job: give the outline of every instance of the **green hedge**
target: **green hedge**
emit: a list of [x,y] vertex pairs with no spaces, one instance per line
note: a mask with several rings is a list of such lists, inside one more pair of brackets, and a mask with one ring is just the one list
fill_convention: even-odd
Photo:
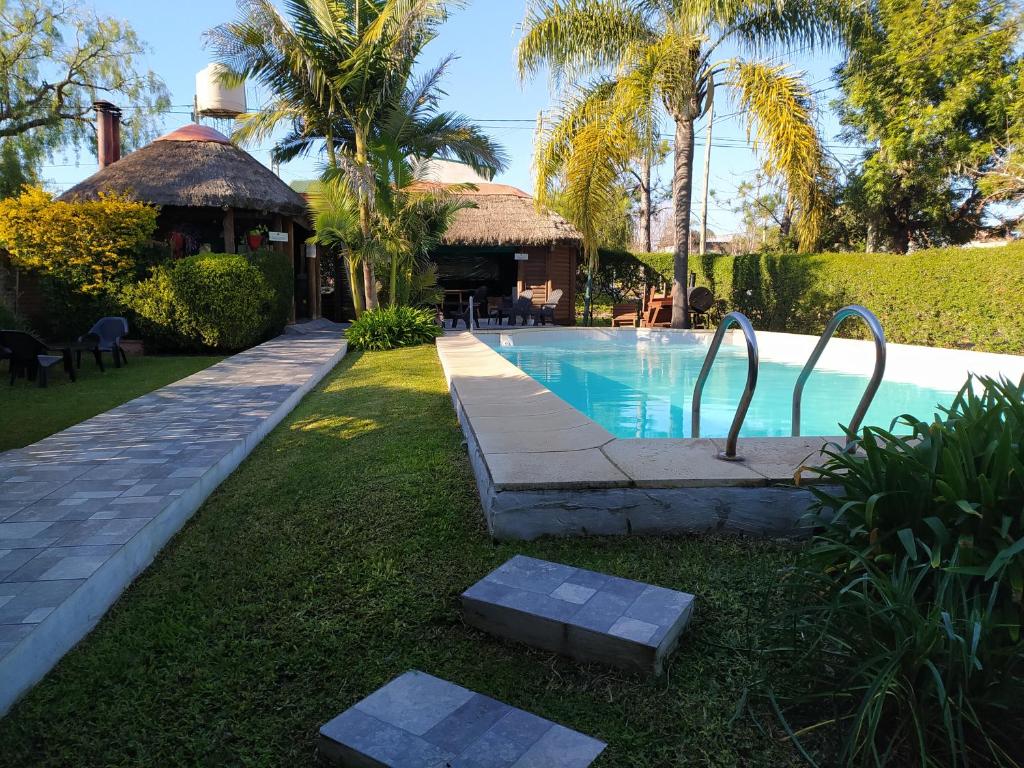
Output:
[[[846,253],[690,257],[690,269],[698,274],[698,283],[712,288],[717,299],[716,319],[731,309],[747,313],[757,329],[819,335],[833,312],[849,303],[863,304],[879,316],[890,342],[1019,354],[1024,354],[1024,243],[996,248],[948,248],[919,251],[905,255]],[[672,254],[639,254],[637,258],[669,280],[672,275]],[[843,330],[849,336],[862,337],[866,331],[852,321]]]
[[280,332],[289,316],[292,298],[291,266],[280,253],[267,253],[254,255],[200,254],[157,267],[150,278],[126,290],[125,297],[145,340],[156,349],[233,351],[246,348]]

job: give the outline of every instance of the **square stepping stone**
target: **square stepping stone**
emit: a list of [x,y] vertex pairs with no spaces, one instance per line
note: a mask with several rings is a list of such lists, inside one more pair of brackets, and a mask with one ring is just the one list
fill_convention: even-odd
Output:
[[464,619],[468,624],[491,634],[571,657],[585,663],[597,662],[628,669],[661,673],[664,660],[675,648],[692,615],[694,595],[524,556],[516,556],[464,592],[461,598]]
[[318,753],[328,764],[349,768],[538,768],[552,766],[563,768],[587,768],[607,746],[595,739],[435,677],[413,670],[400,676],[321,727],[318,740]]

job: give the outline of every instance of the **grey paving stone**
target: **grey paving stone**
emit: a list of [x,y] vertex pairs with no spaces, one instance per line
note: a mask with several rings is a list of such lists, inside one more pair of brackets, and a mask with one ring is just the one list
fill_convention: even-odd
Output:
[[23,566],[44,550],[43,548],[29,549],[0,549],[0,581],[4,580]]
[[420,737],[465,704],[473,695],[470,691],[430,676],[418,673],[409,673],[398,678],[357,704],[356,708],[363,712]]
[[[514,765],[523,768],[556,767],[587,768],[606,746],[602,742],[419,671],[410,671],[392,681],[323,726],[318,737],[318,752],[328,763],[349,768],[509,768]],[[434,723],[424,731],[424,725]]]
[[4,580],[9,582],[30,581],[45,581],[87,578],[93,574],[104,562],[120,548],[118,545],[50,547],[38,553],[24,565],[8,575]]
[[[691,617],[694,601],[693,596],[682,592],[525,557],[518,555],[466,590],[462,596],[463,615],[467,623],[492,634],[572,657],[582,662],[598,662],[660,673],[665,659],[675,648]],[[540,593],[542,588],[551,588],[548,594]]]
[[4,625],[0,624],[0,657],[4,656],[33,631],[35,624],[16,624]]
[[82,584],[85,580],[64,580],[60,581],[17,583],[0,583],[0,624],[37,623],[43,619]]

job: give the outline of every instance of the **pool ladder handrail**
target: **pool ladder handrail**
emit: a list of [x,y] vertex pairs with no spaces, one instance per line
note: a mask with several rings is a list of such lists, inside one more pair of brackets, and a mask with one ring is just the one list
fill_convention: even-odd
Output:
[[738,326],[744,335],[747,350],[748,368],[746,384],[727,437],[726,450],[717,454],[717,458],[728,461],[741,461],[743,457],[737,456],[737,446],[738,436],[756,388],[759,368],[759,352],[755,332],[748,318],[740,312],[730,312],[723,319],[712,341],[694,388],[691,414],[692,438],[700,438],[700,412],[703,389],[711,370],[727,331],[734,325]]
[[841,324],[850,317],[859,317],[866,323],[873,337],[875,348],[875,363],[872,375],[850,423],[847,428],[847,449],[851,445],[863,419],[875,396],[884,376],[886,364],[886,342],[884,332],[879,320],[870,310],[860,305],[849,305],[836,312],[823,333],[798,378],[793,392],[792,409],[792,436],[799,437],[801,429],[801,404],[804,387],[829,342]]

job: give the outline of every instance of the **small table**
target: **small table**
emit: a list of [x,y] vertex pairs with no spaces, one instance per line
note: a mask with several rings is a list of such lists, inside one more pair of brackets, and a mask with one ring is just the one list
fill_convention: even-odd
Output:
[[50,342],[46,342],[47,349],[62,356],[64,369],[72,382],[77,381],[75,370],[76,355],[80,356],[81,352],[86,351],[94,353],[101,372],[105,372],[101,357],[97,353],[97,341],[93,339],[83,338],[84,339]]

